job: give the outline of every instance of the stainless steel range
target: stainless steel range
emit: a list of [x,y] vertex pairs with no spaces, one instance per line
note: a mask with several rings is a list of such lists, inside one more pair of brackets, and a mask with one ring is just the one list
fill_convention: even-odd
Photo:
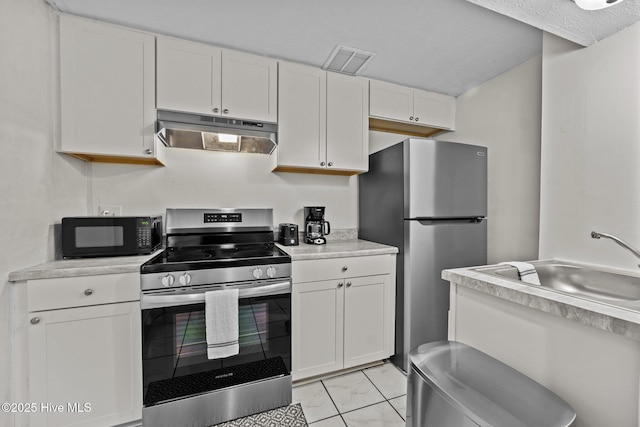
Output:
[[[166,250],[141,266],[141,284],[143,379],[144,391],[143,426],[207,426],[286,405],[291,404],[291,261],[289,256],[274,245],[272,209],[168,209],[166,213]],[[207,354],[205,311],[205,293],[238,288],[238,353],[228,357],[210,359]]]

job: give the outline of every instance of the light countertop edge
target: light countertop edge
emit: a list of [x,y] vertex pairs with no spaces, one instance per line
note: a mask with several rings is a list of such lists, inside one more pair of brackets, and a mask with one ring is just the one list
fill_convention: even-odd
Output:
[[9,273],[8,278],[8,282],[20,282],[30,280],[98,275],[115,274],[121,273],[140,272],[140,268],[143,263],[160,253],[163,250],[159,250],[150,255],[90,258],[55,260],[18,270]]
[[[8,273],[8,282],[21,282],[29,280],[112,274],[135,272],[139,272],[142,264],[162,251],[159,250],[150,255],[138,256],[111,257],[57,260],[47,262]],[[349,239],[330,241],[323,245],[310,245],[302,243],[298,246],[285,246],[276,244],[291,256],[292,260],[335,258],[376,255],[383,254],[395,254],[399,250],[395,247],[358,239]]]
[[395,247],[359,239],[349,239],[347,240],[341,240],[329,241],[323,245],[314,245],[301,243],[297,246],[286,246],[278,244],[281,249],[291,256],[292,261],[335,258],[366,256],[389,254],[397,254],[399,249]]
[[620,335],[640,342],[640,311],[625,308],[573,296],[538,286],[500,278],[472,270],[472,268],[467,268],[443,270],[442,278],[454,284],[544,312],[602,330]]

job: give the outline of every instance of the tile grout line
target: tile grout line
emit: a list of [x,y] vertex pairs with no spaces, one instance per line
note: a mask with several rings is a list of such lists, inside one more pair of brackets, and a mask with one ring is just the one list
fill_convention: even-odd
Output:
[[[348,426],[343,416],[342,415],[377,405],[384,402],[388,403],[396,414],[404,421],[406,422],[406,420],[393,405],[390,401],[390,399],[395,399],[406,395],[406,393],[398,396],[387,398],[366,373],[364,369],[351,372],[324,379],[325,380],[319,380],[330,399],[339,416],[345,425]],[[370,383],[380,394],[383,398],[383,400],[344,412],[341,412],[338,408],[333,398],[329,392],[324,382],[324,381],[345,376],[351,374],[356,373],[361,372]],[[328,417],[319,419],[308,425],[311,425],[334,417],[337,415],[333,415]]]
[[[391,405],[390,399],[395,399],[403,396],[407,396],[407,394],[406,393],[402,395],[390,398],[387,398],[384,394],[376,385],[366,373],[363,369],[362,371],[365,376],[373,385],[383,397],[385,400],[392,408],[401,418],[402,420],[406,422],[406,418],[402,416],[392,403]],[[374,405],[370,405],[368,406],[372,406]]]

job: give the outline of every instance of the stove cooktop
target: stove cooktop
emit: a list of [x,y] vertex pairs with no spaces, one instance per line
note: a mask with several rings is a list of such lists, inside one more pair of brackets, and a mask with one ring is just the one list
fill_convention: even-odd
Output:
[[247,245],[223,247],[192,247],[168,248],[141,266],[141,274],[150,273],[223,268],[266,265],[271,264],[291,263],[291,257],[272,243],[259,245]]

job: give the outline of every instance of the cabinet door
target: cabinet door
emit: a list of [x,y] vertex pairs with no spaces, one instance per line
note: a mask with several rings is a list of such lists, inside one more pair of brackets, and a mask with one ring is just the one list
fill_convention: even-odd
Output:
[[387,325],[390,321],[388,317],[388,299],[389,275],[380,275],[345,279],[344,316],[344,368],[347,368],[383,359],[391,355],[387,353],[387,345],[389,329]]
[[211,115],[221,115],[221,49],[203,44],[164,37],[158,37],[157,42],[157,109],[183,111]]
[[416,123],[446,129],[455,129],[455,98],[450,96],[424,91],[414,90],[414,120]]
[[72,153],[139,158],[152,158],[154,154],[155,96],[155,38],[148,34],[64,15],[60,19],[61,105],[61,132],[60,151]]
[[368,86],[368,80],[361,78],[332,73],[327,73],[327,167],[331,169],[362,171],[368,170],[368,152],[369,148],[368,139],[369,135],[368,112],[369,99]]
[[292,316],[295,320],[292,324],[292,375],[294,380],[343,369],[343,322],[344,282],[340,280],[327,280],[293,285],[292,300]]
[[394,120],[408,122],[413,122],[413,89],[407,87],[379,81],[370,80],[370,109],[369,114],[372,116]]
[[46,403],[64,407],[62,411],[40,410],[30,415],[30,426],[109,426],[141,419],[142,397],[140,308],[139,302],[131,302],[29,313],[30,322],[28,327],[29,347],[29,402]]
[[223,50],[222,57],[222,111],[224,116],[271,122],[277,122],[277,61],[272,59],[230,50]]
[[292,63],[280,62],[279,67],[278,96],[278,141],[277,158],[278,166],[291,167],[324,168],[326,164],[326,72],[317,68]]

